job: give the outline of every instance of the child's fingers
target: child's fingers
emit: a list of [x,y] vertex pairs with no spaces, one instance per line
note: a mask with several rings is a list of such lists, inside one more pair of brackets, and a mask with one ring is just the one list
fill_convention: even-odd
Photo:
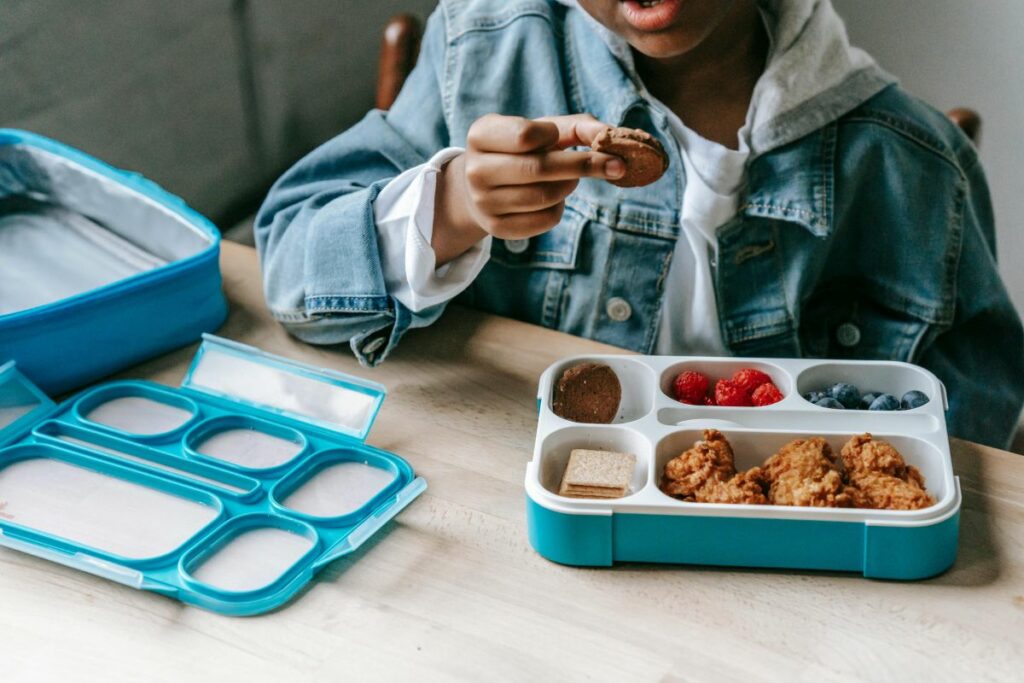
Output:
[[600,121],[590,114],[575,114],[540,118],[536,121],[544,121],[553,123],[557,126],[559,133],[558,141],[554,144],[558,147],[563,148],[577,146],[591,146],[595,137],[601,132],[611,126]]
[[588,177],[617,179],[625,173],[625,164],[619,157],[596,152],[559,150],[541,153],[525,154],[489,154],[477,155],[471,160],[467,159],[466,176],[471,185],[480,187],[528,184],[543,181],[554,181],[576,179]]
[[504,116],[496,114],[488,114],[476,120],[467,133],[467,147],[471,150],[483,152],[526,153],[549,148],[556,144],[559,138],[559,129],[554,123],[547,121],[539,121],[516,116]]
[[509,185],[481,191],[479,198],[474,198],[479,208],[492,214],[528,213],[548,208],[562,202],[578,186],[578,179],[518,185]]
[[561,219],[565,207],[564,203],[561,202],[553,206],[529,213],[515,213],[503,215],[488,216],[481,227],[494,236],[503,239],[522,239],[536,236],[553,228]]

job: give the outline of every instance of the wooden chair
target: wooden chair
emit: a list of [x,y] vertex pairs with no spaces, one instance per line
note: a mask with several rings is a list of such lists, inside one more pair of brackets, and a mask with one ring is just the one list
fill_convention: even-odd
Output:
[[415,64],[418,55],[422,30],[420,21],[414,16],[407,14],[400,14],[391,18],[384,29],[379,58],[378,78],[376,93],[376,108],[386,110],[392,106],[405,81]]
[[[384,30],[379,59],[379,67],[376,100],[377,108],[387,110],[393,104],[407,77],[415,64],[418,54],[422,29],[420,19],[408,14],[401,14],[390,19]],[[954,108],[946,114],[976,145],[979,140],[981,121],[979,114],[973,110],[966,108]]]

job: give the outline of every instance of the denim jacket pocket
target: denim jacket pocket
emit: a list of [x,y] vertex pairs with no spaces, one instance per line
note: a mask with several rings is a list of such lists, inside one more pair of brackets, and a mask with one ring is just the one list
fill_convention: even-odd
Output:
[[900,301],[882,296],[872,296],[834,289],[814,296],[803,309],[800,335],[804,351],[807,356],[847,359],[885,359],[912,362],[924,339],[932,337],[944,328],[943,321],[949,318],[942,306],[935,306],[929,314],[918,306],[911,307]]

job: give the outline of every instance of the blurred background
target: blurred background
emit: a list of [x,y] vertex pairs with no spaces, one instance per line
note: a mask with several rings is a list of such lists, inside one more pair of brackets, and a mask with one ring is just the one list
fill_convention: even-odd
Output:
[[[0,15],[0,126],[24,128],[55,138],[121,167],[138,171],[187,200],[233,238],[246,241],[251,216],[274,178],[305,152],[354,123],[373,104],[381,33],[389,17],[403,11],[426,18],[435,0],[107,0],[1,0]],[[995,204],[1002,271],[1018,309],[1024,311],[1024,269],[1015,266],[1024,259],[1024,93],[1020,75],[1024,68],[1019,27],[1024,26],[1024,3],[1019,0],[833,0],[838,11],[846,18],[853,43],[866,48],[911,91],[944,111],[957,106],[972,107],[982,115],[981,156],[987,171]]]

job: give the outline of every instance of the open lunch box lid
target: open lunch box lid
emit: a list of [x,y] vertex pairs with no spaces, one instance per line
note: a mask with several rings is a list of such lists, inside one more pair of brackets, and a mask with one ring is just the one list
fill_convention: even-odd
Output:
[[0,360],[16,360],[20,372],[49,394],[63,393],[147,359],[197,340],[201,333],[215,330],[227,316],[219,269],[219,231],[177,197],[138,174],[117,169],[62,143],[25,131],[0,128]]
[[0,366],[0,544],[142,589],[150,590],[227,615],[263,613],[287,602],[326,564],[355,550],[427,488],[404,459],[363,442],[383,401],[385,388],[355,377],[309,366],[223,339],[206,335],[180,389],[143,381],[116,381],[94,386],[58,405],[53,402],[10,362]]

